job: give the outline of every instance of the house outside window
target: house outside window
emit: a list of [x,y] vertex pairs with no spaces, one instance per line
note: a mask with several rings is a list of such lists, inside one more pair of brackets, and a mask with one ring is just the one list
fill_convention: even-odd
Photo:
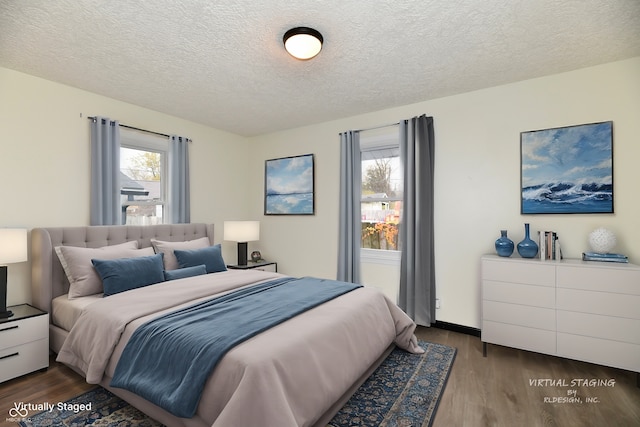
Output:
[[120,169],[120,191],[122,207],[122,223],[128,225],[149,225],[162,224],[166,216],[166,194],[168,139],[157,135],[121,128]]
[[401,225],[403,191],[403,177],[399,154],[398,128],[394,126],[393,128],[386,128],[382,133],[367,132],[360,135],[362,180],[361,185],[361,222],[362,226],[361,257],[364,262],[388,263],[397,263],[400,259],[400,249],[399,232]]

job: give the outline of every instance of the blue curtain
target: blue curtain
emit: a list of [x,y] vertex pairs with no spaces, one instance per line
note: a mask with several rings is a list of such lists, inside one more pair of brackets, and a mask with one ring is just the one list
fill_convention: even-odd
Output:
[[190,223],[190,200],[189,159],[188,148],[190,139],[173,135],[170,138],[168,160],[169,165],[168,176],[168,218],[170,223]]
[[121,225],[121,212],[119,172],[120,164],[120,140],[119,123],[104,117],[95,117],[91,124],[91,168],[90,201],[90,225]]
[[360,211],[361,196],[360,192],[361,184],[361,157],[358,131],[349,131],[340,134],[341,151],[340,162],[339,228],[338,268],[337,279],[354,283],[360,283],[361,216]]
[[424,115],[400,122],[400,156],[404,174],[404,189],[402,223],[400,234],[402,245],[400,283],[398,305],[419,325],[428,326],[435,321],[435,270],[434,247],[434,133],[433,118]]

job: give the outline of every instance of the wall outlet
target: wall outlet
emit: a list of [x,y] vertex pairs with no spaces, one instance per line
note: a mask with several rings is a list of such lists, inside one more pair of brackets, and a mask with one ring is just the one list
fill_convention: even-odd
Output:
[[439,298],[436,298],[436,304],[435,302],[436,309],[440,309],[441,307],[441,303]]

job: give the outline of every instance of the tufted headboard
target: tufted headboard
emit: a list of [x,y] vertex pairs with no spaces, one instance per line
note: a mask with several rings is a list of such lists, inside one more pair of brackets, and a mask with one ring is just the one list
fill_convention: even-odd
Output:
[[31,231],[32,291],[32,305],[51,313],[51,302],[53,298],[68,292],[69,283],[54,249],[57,246],[71,246],[95,248],[124,243],[130,241],[138,241],[140,248],[149,247],[151,238],[166,241],[186,241],[204,237],[208,237],[210,242],[214,244],[213,224],[192,223],[194,224],[182,224],[139,226],[93,226],[42,228],[36,228]]

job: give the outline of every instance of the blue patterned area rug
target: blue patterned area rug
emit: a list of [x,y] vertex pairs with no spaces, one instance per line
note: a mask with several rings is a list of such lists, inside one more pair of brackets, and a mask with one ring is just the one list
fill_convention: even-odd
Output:
[[440,344],[419,341],[419,345],[426,351],[420,355],[411,354],[396,348],[370,377],[365,382],[331,421],[327,427],[424,427],[431,426],[456,355],[456,349]]
[[[442,394],[444,390],[456,353],[455,348],[433,343],[418,341],[426,353],[419,355],[411,354],[396,348],[329,423],[327,427],[404,427],[431,426]],[[23,427],[77,427],[90,425],[105,427],[123,427],[128,426],[151,427],[161,427],[160,423],[156,422],[105,389],[98,387],[70,400],[56,405],[51,409],[24,418],[18,424]],[[90,402],[92,408],[83,410]]]

